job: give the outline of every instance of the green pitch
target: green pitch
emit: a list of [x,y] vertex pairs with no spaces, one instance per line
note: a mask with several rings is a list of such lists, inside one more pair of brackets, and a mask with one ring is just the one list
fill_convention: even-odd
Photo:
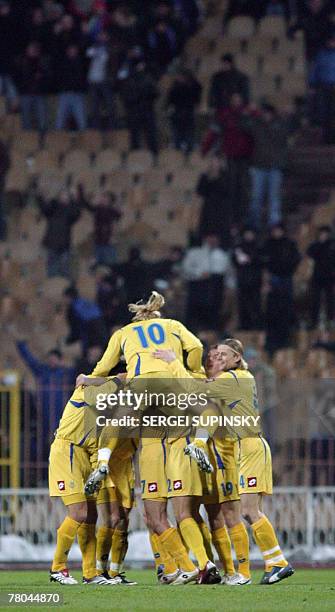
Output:
[[[293,612],[308,611],[333,612],[335,608],[335,570],[297,570],[295,575],[276,585],[268,586],[257,585],[261,576],[261,572],[253,572],[253,585],[242,587],[184,585],[176,587],[168,586],[159,586],[152,571],[147,570],[126,572],[129,577],[138,581],[138,586],[97,587],[93,586],[62,586],[49,583],[48,572],[34,571],[0,572],[0,591],[2,595],[9,592],[62,593],[64,597],[63,605],[54,606],[42,605],[19,605],[0,606],[0,610],[21,609],[25,607],[31,610],[55,610],[60,609],[77,612],[85,610],[111,610],[133,612],[167,612],[184,611],[215,612],[223,610],[227,612]],[[79,572],[73,572],[74,578],[81,579]]]

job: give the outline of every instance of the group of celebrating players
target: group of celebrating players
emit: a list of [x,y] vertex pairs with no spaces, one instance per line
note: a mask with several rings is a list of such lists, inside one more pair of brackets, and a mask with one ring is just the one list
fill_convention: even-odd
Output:
[[[220,344],[210,348],[203,367],[203,349],[200,341],[178,321],[160,317],[165,298],[154,291],[147,302],[128,305],[133,315],[132,322],[114,333],[103,356],[90,375],[78,375],[75,390],[65,408],[50,451],[49,472],[50,497],[61,497],[67,509],[67,515],[57,532],[57,543],[49,580],[68,585],[78,584],[68,571],[68,554],[76,537],[82,554],[83,583],[107,586],[137,584],[125,577],[122,566],[126,553],[129,515],[134,502],[134,458],[138,455],[144,512],[159,582],[168,585],[179,585],[191,582],[237,586],[250,584],[249,537],[244,521],[250,525],[253,537],[264,559],[265,569],[261,584],[273,584],[292,575],[294,571],[283,555],[272,524],[262,511],[262,496],[272,494],[271,451],[259,425],[256,383],[243,358],[243,346],[238,339],[226,339]],[[89,417],[99,393],[111,394],[126,388],[136,391],[159,391],[164,396],[181,391],[208,397],[206,407],[201,409],[202,425],[198,427],[141,426],[124,432],[115,418],[98,433],[95,420]],[[246,425],[218,427],[210,416],[233,414],[245,418]],[[162,402],[158,405],[141,406],[141,414],[170,415],[172,410]],[[127,374],[109,375],[123,357],[126,364]],[[172,504],[176,527],[169,521],[167,510],[169,498]],[[225,572],[221,576],[214,562],[214,548]],[[113,410],[113,415],[129,413],[129,407]],[[237,561],[236,569],[232,555],[233,547]],[[203,517],[203,507],[207,514],[207,522]],[[199,413],[199,406],[189,409]]]

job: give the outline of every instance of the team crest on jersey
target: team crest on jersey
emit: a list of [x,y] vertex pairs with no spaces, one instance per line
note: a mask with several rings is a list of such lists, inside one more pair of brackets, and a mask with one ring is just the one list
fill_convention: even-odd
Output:
[[63,480],[59,481],[57,481],[58,489],[61,491],[65,491],[65,481]]
[[181,490],[182,488],[182,480],[177,480],[173,481],[173,490]]
[[248,477],[247,481],[248,485],[249,488],[256,487],[257,485],[257,478],[255,477]]
[[156,482],[151,482],[153,483],[148,483],[148,491],[149,493],[153,493],[158,491],[158,486]]

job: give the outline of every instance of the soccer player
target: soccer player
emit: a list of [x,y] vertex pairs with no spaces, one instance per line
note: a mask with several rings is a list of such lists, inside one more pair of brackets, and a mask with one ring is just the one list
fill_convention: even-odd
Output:
[[[262,435],[261,429],[256,418],[258,414],[258,407],[256,383],[243,358],[243,345],[238,339],[226,339],[223,343],[217,346],[216,360],[220,363],[221,374],[207,383],[210,397],[220,402],[220,410],[228,416],[230,412],[245,417],[252,417],[252,424],[233,428],[230,433],[234,439],[239,451],[239,471],[242,514],[251,526],[255,541],[262,553],[265,564],[265,571],[260,584],[272,584],[292,575],[294,571],[285,558],[281,550],[274,530],[270,522],[261,510],[259,496],[272,493],[272,476],[270,448]],[[170,365],[172,374],[184,379],[184,383],[191,378],[180,362],[175,359],[172,351],[158,351],[154,352],[157,358],[165,359]],[[201,427],[196,433],[194,445],[201,447],[206,444],[209,431]],[[203,382],[190,380],[184,386],[193,392],[202,390]],[[244,557],[248,559],[248,553],[246,549]],[[234,532],[231,529],[230,533],[232,540]],[[241,553],[247,546],[244,542]],[[243,490],[247,483],[247,490]]]

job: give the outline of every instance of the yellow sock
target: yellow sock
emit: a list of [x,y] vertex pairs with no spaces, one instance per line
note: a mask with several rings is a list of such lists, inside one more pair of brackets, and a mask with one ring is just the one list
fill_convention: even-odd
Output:
[[176,528],[183,544],[188,554],[189,554],[189,548],[186,542],[184,541],[183,536],[179,527],[178,525]]
[[206,551],[202,535],[198,525],[194,519],[190,517],[180,522],[179,527],[183,537],[183,539],[196,558],[200,569],[204,568],[209,560]]
[[60,526],[57,531],[57,543],[53,561],[51,571],[61,571],[67,567],[67,560],[69,552],[77,534],[77,532],[81,524],[69,517],[66,517],[63,522]]
[[269,571],[271,567],[275,566],[284,567],[288,564],[282,552],[277,539],[273,526],[266,516],[263,516],[256,522],[251,525],[255,542],[261,551],[265,562],[265,570]]
[[250,578],[249,548],[249,539],[247,531],[243,523],[242,522],[229,529],[229,535],[234,548],[238,563],[238,572],[244,576]]
[[98,571],[108,571],[109,567],[109,555],[111,550],[113,537],[114,529],[104,526],[100,526],[97,532],[96,555],[96,567]]
[[149,535],[150,542],[153,555],[154,558],[155,568],[157,570],[159,566],[163,564],[163,562],[161,556],[161,548],[159,540],[159,536],[155,533],[150,532]]
[[225,526],[212,532],[212,540],[219,557],[224,569],[225,574],[232,575],[235,573],[234,563],[233,561],[231,543],[228,532]]
[[159,537],[159,541],[164,549],[175,561],[180,569],[186,572],[194,571],[195,567],[193,563],[188,556],[187,552],[176,528],[172,527],[163,532]]
[[78,530],[78,542],[82,555],[82,562],[83,576],[88,579],[93,578],[96,574],[96,528],[95,524],[90,524],[82,523]]
[[113,534],[111,554],[110,572],[112,576],[116,575],[119,573],[128,548],[128,543],[127,532],[115,529]]
[[199,523],[198,524],[200,530],[203,538],[203,541],[208,559],[213,562],[214,560],[212,546],[212,537],[209,529],[207,523],[203,522]]

